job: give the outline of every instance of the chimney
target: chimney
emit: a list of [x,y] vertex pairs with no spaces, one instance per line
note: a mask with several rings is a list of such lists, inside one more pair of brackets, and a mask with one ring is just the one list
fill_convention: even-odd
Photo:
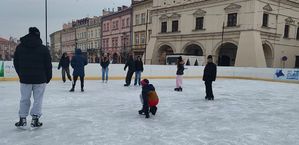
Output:
[[123,11],[125,9],[128,8],[127,6],[123,5],[122,8]]

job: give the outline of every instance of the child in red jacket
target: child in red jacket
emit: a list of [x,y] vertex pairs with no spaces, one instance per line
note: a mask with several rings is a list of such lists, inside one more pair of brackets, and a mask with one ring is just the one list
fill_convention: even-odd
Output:
[[157,111],[157,107],[155,106],[159,103],[159,99],[156,93],[154,86],[151,84],[148,83],[150,82],[146,79],[145,79],[141,81],[142,89],[142,94],[140,96],[141,101],[143,105],[142,110],[139,110],[139,114],[145,114],[146,118],[150,118],[149,113],[150,112],[154,115],[155,115]]

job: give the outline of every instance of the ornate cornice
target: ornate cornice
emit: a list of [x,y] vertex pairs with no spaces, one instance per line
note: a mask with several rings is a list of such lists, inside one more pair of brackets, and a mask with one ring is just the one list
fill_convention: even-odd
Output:
[[273,10],[269,3],[267,5],[263,7],[263,10],[268,11],[273,11]]
[[234,12],[238,11],[241,7],[241,5],[237,5],[237,4],[232,3],[223,9],[227,12]]
[[203,9],[199,9],[197,10],[192,14],[196,17],[202,17],[206,15],[206,11],[202,10]]

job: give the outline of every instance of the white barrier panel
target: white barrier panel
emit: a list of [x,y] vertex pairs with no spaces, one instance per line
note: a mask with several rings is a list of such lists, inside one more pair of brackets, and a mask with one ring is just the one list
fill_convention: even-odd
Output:
[[[277,81],[292,82],[299,83],[299,69],[287,69],[265,68],[261,68],[239,67],[217,67],[217,78],[228,78],[247,79],[268,80],[273,81]],[[144,71],[142,74],[143,77],[156,78],[174,78],[176,75],[176,65],[144,65]],[[5,63],[0,62],[0,68],[5,68],[4,69],[4,77],[0,75],[0,80],[12,80],[18,78],[16,73],[12,61],[3,62]],[[126,73],[124,70],[124,64],[109,64],[109,77],[113,79],[121,79],[125,77]],[[101,68],[100,64],[88,64],[85,68],[85,73],[87,78],[92,79],[101,79]],[[204,66],[185,66],[186,68],[185,72],[184,77],[189,77],[193,78],[197,77],[200,78],[203,74]],[[58,70],[58,63],[53,63],[53,78],[57,79],[61,78],[61,70]],[[1,69],[0,70],[1,75]]]

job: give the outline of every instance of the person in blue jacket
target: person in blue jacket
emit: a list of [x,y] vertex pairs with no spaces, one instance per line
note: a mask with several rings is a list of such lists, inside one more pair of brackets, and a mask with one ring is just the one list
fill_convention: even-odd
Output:
[[84,82],[85,72],[84,68],[87,64],[87,58],[82,55],[82,53],[81,49],[76,49],[75,52],[75,56],[73,56],[71,62],[71,66],[73,69],[73,82],[72,87],[70,91],[70,92],[74,92],[77,79],[79,78],[77,77],[80,77],[81,87],[81,92],[84,92]]

